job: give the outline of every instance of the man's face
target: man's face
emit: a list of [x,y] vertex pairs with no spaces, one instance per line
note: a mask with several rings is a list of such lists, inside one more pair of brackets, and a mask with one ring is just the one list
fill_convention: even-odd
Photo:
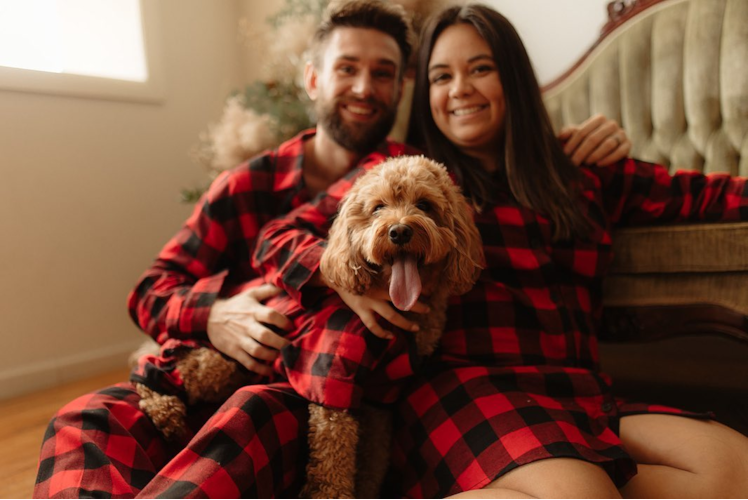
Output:
[[318,125],[336,142],[348,150],[362,154],[367,154],[386,138],[395,120],[401,92],[401,53],[396,41],[391,37],[377,30],[345,27],[335,29],[322,47],[318,59],[319,68],[308,67],[306,75],[307,92],[315,103]]

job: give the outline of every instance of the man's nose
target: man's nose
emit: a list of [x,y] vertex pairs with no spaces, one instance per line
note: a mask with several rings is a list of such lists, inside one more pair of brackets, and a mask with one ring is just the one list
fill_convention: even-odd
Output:
[[352,89],[353,93],[360,97],[369,97],[373,92],[373,84],[372,77],[370,73],[366,71],[361,71],[356,77]]

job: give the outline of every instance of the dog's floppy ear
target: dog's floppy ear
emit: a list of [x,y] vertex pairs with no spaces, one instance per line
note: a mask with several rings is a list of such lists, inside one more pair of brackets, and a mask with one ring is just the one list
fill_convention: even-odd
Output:
[[454,232],[456,239],[456,246],[448,256],[445,270],[447,282],[451,289],[451,293],[455,295],[462,295],[471,289],[477,280],[484,263],[484,258],[481,238],[473,219],[473,214],[471,209],[457,187],[454,187],[448,198],[453,208]]
[[335,285],[356,294],[362,294],[371,286],[372,278],[372,271],[364,259],[361,250],[352,240],[352,224],[362,224],[366,222],[362,219],[360,204],[354,201],[353,197],[349,194],[342,202],[337,216],[332,225],[329,234],[327,247],[321,259],[320,270],[325,279]]

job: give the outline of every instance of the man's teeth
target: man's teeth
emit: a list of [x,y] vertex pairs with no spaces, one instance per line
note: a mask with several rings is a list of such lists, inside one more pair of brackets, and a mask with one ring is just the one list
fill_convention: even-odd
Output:
[[368,115],[373,114],[374,110],[370,108],[360,107],[352,105],[348,105],[347,107],[349,111],[353,112],[354,113],[364,115]]
[[476,106],[472,107],[459,109],[454,110],[452,113],[456,116],[461,116],[473,113],[478,111],[482,109],[482,106]]

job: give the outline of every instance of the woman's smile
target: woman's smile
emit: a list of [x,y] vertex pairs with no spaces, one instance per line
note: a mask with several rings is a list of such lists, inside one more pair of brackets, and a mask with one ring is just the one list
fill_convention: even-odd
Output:
[[452,115],[458,117],[471,116],[476,114],[489,108],[487,104],[485,105],[477,105],[466,107],[462,107],[454,109],[450,112]]

